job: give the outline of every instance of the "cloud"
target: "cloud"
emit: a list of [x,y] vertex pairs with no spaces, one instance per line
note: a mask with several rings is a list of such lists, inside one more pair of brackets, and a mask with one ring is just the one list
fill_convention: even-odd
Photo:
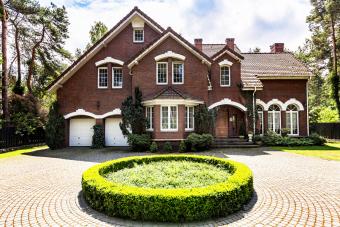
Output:
[[[203,38],[203,43],[223,43],[226,37],[235,37],[237,45],[244,51],[248,51],[249,48],[260,47],[262,51],[269,51],[269,45],[275,42],[284,42],[287,48],[291,50],[296,50],[298,46],[303,44],[304,41],[309,35],[308,27],[305,20],[311,9],[309,0],[198,0],[133,0],[129,1],[117,0],[51,0],[56,4],[60,6],[65,5],[69,14],[70,24],[70,37],[66,43],[66,48],[73,52],[76,48],[84,48],[89,41],[88,31],[95,21],[102,21],[109,27],[113,26],[135,6],[137,6],[152,18],[165,28],[170,26],[188,40],[192,42],[194,38]],[[50,0],[42,0],[39,2],[43,5],[49,4]]]

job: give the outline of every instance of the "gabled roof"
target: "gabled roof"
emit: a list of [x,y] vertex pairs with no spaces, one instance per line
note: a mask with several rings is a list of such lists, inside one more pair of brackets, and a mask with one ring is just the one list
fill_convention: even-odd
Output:
[[166,38],[171,37],[177,42],[183,46],[193,54],[200,59],[205,63],[209,65],[211,65],[211,60],[208,56],[198,49],[193,45],[178,34],[169,27],[163,32],[163,33],[160,38],[159,38],[155,40],[139,52],[127,62],[129,68],[131,68],[135,65],[145,56],[149,53],[166,39]]
[[[202,52],[209,56],[210,57],[211,57],[217,53],[218,52],[222,50],[226,45],[227,44],[202,44]],[[234,45],[234,51],[238,52],[236,53],[241,53],[241,52],[237,45],[235,43]]]
[[285,79],[283,78],[292,79],[305,79],[309,78],[312,74],[305,65],[296,58],[295,58],[293,54],[288,52],[281,53],[243,53],[244,59],[241,63],[241,77],[255,76],[259,79]]
[[153,20],[143,12],[137,7],[133,7],[135,8],[132,10],[122,19],[111,29],[100,39],[67,68],[62,74],[47,87],[48,91],[54,91],[64,82],[68,79],[83,65],[93,56],[118,34],[122,30],[125,28],[136,15],[142,18],[151,28],[160,33],[162,33],[164,30],[158,23]]
[[224,54],[226,53],[235,59],[240,60],[244,59],[244,58],[241,54],[230,48],[226,45],[222,48],[222,49],[211,56],[211,59],[215,60],[214,61]]
[[145,101],[157,99],[180,99],[195,100],[199,100],[199,99],[192,96],[184,93],[178,90],[171,86],[168,86],[160,91],[153,94],[147,96],[142,99]]

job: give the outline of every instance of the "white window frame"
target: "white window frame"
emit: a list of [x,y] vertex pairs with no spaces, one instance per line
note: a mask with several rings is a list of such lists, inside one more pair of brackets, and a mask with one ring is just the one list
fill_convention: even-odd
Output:
[[[172,64],[172,84],[184,84],[184,62],[180,61],[173,61]],[[183,67],[182,78],[182,82],[175,82],[174,79],[174,65],[176,64],[181,64]]]
[[188,109],[191,108],[193,109],[193,127],[191,128],[185,127],[185,131],[194,131],[195,126],[194,117],[195,111],[195,107],[193,106],[185,106],[186,110],[185,111],[186,117],[185,121],[186,120],[185,124],[187,125],[185,126],[188,126],[190,121],[189,116],[190,115]]
[[258,117],[260,113],[261,114],[261,118],[259,119],[261,123],[260,126],[261,126],[260,129],[260,135],[263,135],[264,133],[264,111],[262,106],[261,109],[262,107],[262,111],[258,111]]
[[145,113],[147,121],[148,119],[148,108],[150,111],[149,127],[150,125],[149,129],[147,126],[146,130],[149,131],[153,131],[153,121],[154,115],[153,117],[154,111],[154,110],[153,106],[147,106],[145,110],[146,111]]
[[[97,87],[100,89],[104,89],[108,88],[108,75],[109,77],[108,67],[98,67],[97,72]],[[100,69],[106,69],[107,71],[107,85],[105,86],[100,86]]]
[[[123,68],[121,67],[112,67],[112,88],[115,89],[119,89],[123,87]],[[114,69],[121,69],[122,71],[122,85],[120,86],[114,86],[114,78],[115,74],[114,73]]]
[[[272,113],[273,115],[272,120],[273,128],[272,132],[273,130],[276,134],[277,133],[276,131],[275,124],[276,126],[275,122],[276,124],[275,117],[275,113],[279,113],[279,125],[280,133],[277,134],[281,134],[282,128],[281,121],[282,123],[281,115],[281,111],[282,111],[280,107],[281,106],[276,105],[278,106],[280,110],[278,111],[274,110],[274,111],[269,110],[270,106],[269,105],[267,117],[268,117],[268,127],[269,125],[269,114]],[[270,129],[268,128],[268,130],[272,130]],[[275,105],[277,104],[272,104]]]
[[[140,28],[133,28],[133,42],[136,43],[143,43],[144,41],[144,28],[138,27]],[[140,31],[142,31],[143,35],[143,39],[141,40],[136,40],[135,37],[135,33],[137,30]]]
[[[286,113],[286,115],[288,114],[290,115],[290,126],[288,135],[293,136],[298,136],[299,134],[299,112],[297,109],[296,111],[292,110],[287,110]],[[294,112],[294,115],[296,112],[297,118],[297,132],[296,134],[292,133],[293,129],[292,125],[293,119],[292,117]],[[286,117],[286,120],[287,120],[287,115]],[[286,124],[287,126],[287,122],[286,122]]]
[[[220,66],[220,86],[223,87],[230,87],[231,85],[231,67],[227,65],[224,65]],[[225,67],[229,68],[229,84],[227,85],[223,85],[222,82],[222,68]]]
[[[157,62],[156,65],[156,84],[159,85],[167,85],[168,83],[168,62]],[[160,64],[165,64],[166,66],[166,81],[167,82],[163,83],[158,82],[158,65]]]
[[[160,108],[160,127],[162,132],[174,132],[178,131],[178,105],[161,105]],[[176,107],[176,127],[175,129],[171,129],[170,127],[171,121],[170,117],[171,113],[171,107]],[[167,107],[168,109],[168,128],[163,128],[162,122],[163,114],[162,108],[164,107]]]

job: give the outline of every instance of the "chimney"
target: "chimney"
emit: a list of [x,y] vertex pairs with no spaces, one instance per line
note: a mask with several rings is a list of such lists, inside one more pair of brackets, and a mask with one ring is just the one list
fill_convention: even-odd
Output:
[[274,44],[270,46],[271,52],[272,53],[283,53],[284,51],[284,43],[274,43]]
[[196,38],[195,40],[194,38],[194,43],[195,47],[201,51],[202,51],[202,47],[203,39],[201,38]]
[[233,38],[226,38],[225,42],[228,47],[233,50],[234,50],[234,43],[235,39]]

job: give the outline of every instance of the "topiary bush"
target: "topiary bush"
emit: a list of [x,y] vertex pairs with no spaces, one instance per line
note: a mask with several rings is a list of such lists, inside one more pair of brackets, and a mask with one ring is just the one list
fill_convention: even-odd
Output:
[[[156,155],[150,156],[129,157],[110,161],[96,165],[85,171],[82,176],[82,189],[84,197],[88,204],[94,209],[111,216],[140,220],[170,222],[194,221],[225,216],[236,211],[240,210],[245,203],[249,202],[253,194],[253,176],[251,170],[244,164],[229,160],[215,157],[188,155]],[[150,163],[159,161],[189,161],[210,164],[226,170],[230,173],[229,177],[223,182],[196,188],[178,188],[174,189],[154,188],[143,188],[115,183],[103,177],[107,174],[127,168],[131,168],[137,165]]]
[[158,151],[158,146],[156,142],[154,142],[156,141],[152,142],[150,148],[150,152],[154,153]]
[[92,137],[92,144],[91,148],[97,149],[95,148],[101,148],[105,147],[105,136],[104,127],[101,125],[97,125],[93,126],[94,133]]
[[163,146],[163,151],[168,152],[174,151],[173,150],[173,148],[171,143],[169,142],[165,142]]
[[195,151],[201,151],[205,150],[210,149],[213,142],[213,136],[210,134],[201,134],[191,133],[187,138],[185,144],[186,142],[186,147],[188,150]]
[[141,152],[149,150],[151,144],[151,140],[150,135],[146,134],[140,134],[142,135],[136,134],[129,134],[128,137],[128,143],[130,146],[131,150],[137,152]]
[[65,127],[64,118],[59,112],[58,102],[55,102],[51,105],[50,110],[48,115],[48,119],[45,131],[46,143],[51,150],[61,148],[65,146]]

